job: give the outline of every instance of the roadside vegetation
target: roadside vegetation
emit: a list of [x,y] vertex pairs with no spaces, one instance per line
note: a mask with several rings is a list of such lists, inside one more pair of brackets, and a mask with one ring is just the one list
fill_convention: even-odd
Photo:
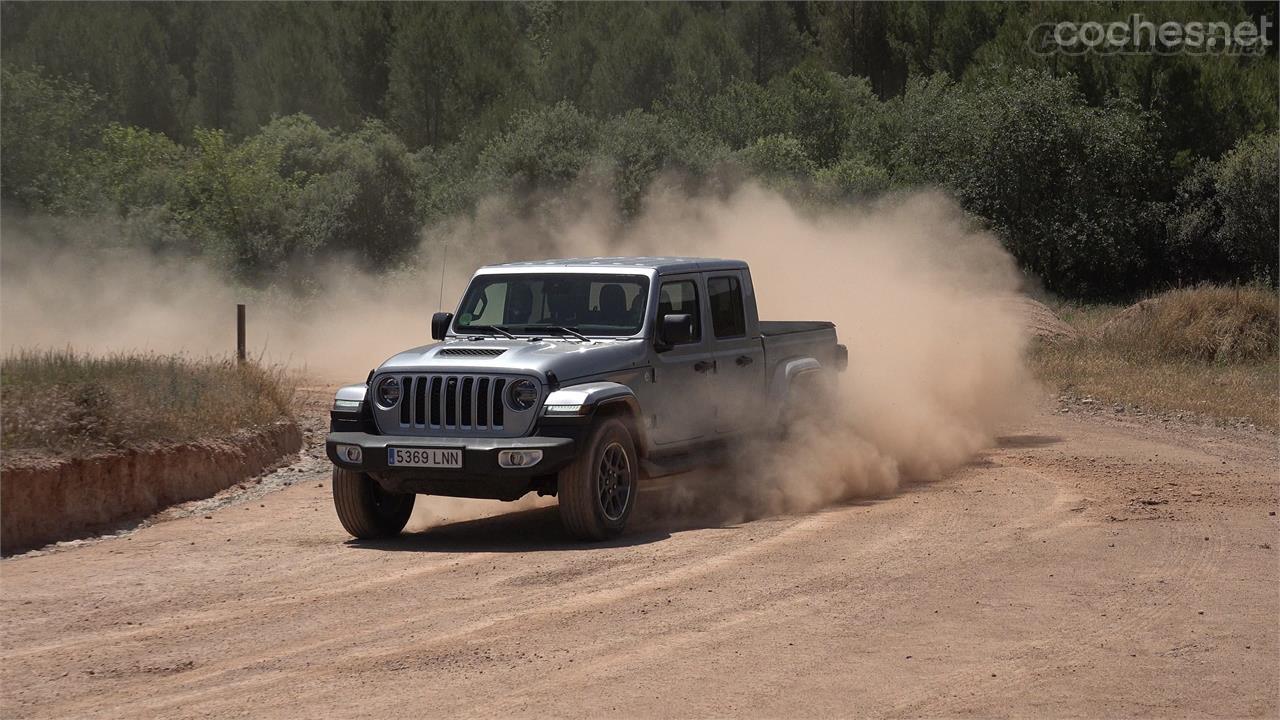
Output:
[[151,444],[224,437],[242,429],[259,427],[290,418],[295,382],[281,369],[264,368],[252,362],[238,364],[234,360],[204,359],[148,354],[120,354],[96,358],[69,351],[16,351],[0,359],[0,449],[8,459],[16,452],[33,451],[40,454],[74,456]]
[[1077,338],[1037,344],[1032,351],[1033,364],[1051,391],[1076,400],[1090,398],[1099,403],[1122,404],[1158,414],[1190,412],[1230,424],[1244,422],[1280,430],[1280,359],[1277,336],[1280,325],[1280,295],[1265,286],[1234,287],[1205,285],[1168,291],[1130,306],[1063,304],[1057,308],[1060,317],[1078,330]]
[[[1258,54],[1038,54],[1027,41],[1032,27],[1062,20],[1257,21],[1275,8],[1259,3],[868,3],[564,3],[5,3],[0,9],[0,192],[7,232],[45,244],[122,245],[213,264],[241,284],[308,294],[331,259],[372,272],[395,271],[433,241],[433,230],[476,214],[495,196],[510,202],[519,221],[552,217],[575,199],[607,197],[625,223],[654,191],[717,194],[753,179],[781,191],[803,209],[856,204],[919,188],[940,188],[1000,239],[1032,281],[1060,300],[1059,314],[1080,330],[1080,339],[1036,350],[1042,376],[1060,391],[1169,410],[1190,410],[1277,426],[1275,316],[1280,224],[1279,43]],[[91,360],[55,353],[5,358],[5,448],[49,438],[118,444],[154,435],[176,437],[284,413],[285,382],[268,371],[154,356]],[[163,365],[173,395],[158,393],[141,365]],[[1153,313],[1130,313],[1123,305],[1145,296],[1164,298]],[[207,392],[208,406],[191,394],[220,384],[244,394]],[[59,366],[66,380],[45,387],[42,374]],[[60,403],[65,412],[41,412],[40,397]],[[250,395],[257,409],[232,413]]]
[[1141,294],[1202,281],[1277,283],[1277,45],[1260,55],[1037,55],[1027,42],[1031,27],[1065,18],[1246,21],[1274,9],[1247,3],[360,3],[79,3],[5,3],[0,28],[0,154],[5,210],[88,220],[100,230],[88,241],[76,230],[85,223],[46,223],[42,242],[113,242],[212,261],[243,283],[262,286],[314,272],[332,257],[378,272],[409,261],[427,230],[473,212],[491,195],[512,199],[531,217],[555,212],[567,197],[610,196],[625,222],[655,187],[713,194],[751,177],[781,190],[802,206],[848,204],[919,187],[941,187],[999,237],[1024,269],[1053,294],[1076,301],[1129,301]]

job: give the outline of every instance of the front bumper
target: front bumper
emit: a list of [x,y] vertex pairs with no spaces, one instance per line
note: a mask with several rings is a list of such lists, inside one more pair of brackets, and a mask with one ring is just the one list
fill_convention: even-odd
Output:
[[[557,437],[483,438],[386,436],[359,432],[331,432],[326,439],[326,454],[337,467],[370,474],[389,490],[443,495],[505,499],[512,495],[518,497],[534,487],[534,479],[556,473],[575,458],[576,442],[571,438]],[[388,466],[387,447],[422,449],[463,449],[462,468],[425,468]],[[534,465],[516,468],[501,467],[497,462],[500,450],[542,450],[542,459]],[[361,462],[353,463],[340,456],[336,448],[340,445],[354,445],[361,448]]]

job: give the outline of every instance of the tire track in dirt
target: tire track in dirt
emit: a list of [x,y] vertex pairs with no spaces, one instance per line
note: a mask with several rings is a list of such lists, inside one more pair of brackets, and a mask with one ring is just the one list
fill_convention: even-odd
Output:
[[[848,577],[846,573],[831,573],[816,568],[800,582],[783,589],[769,589],[756,596],[744,598],[740,609],[727,615],[718,609],[708,613],[709,629],[695,633],[674,631],[658,639],[650,638],[642,649],[628,649],[626,640],[608,645],[597,655],[597,659],[577,669],[580,673],[607,677],[621,668],[648,659],[670,657],[693,646],[711,644],[734,645],[734,638],[759,633],[763,627],[783,625],[792,618],[787,609],[811,605],[814,597],[829,596],[831,589],[844,584]],[[950,513],[944,528],[932,522],[933,515],[915,517],[903,524],[896,524],[894,534],[858,548],[863,558],[879,556],[900,568],[913,562],[907,546],[919,541],[926,526],[934,537],[943,542],[949,537],[974,535],[970,529],[955,522],[956,514]],[[999,530],[982,532],[988,542],[1017,532],[1027,521],[1051,522],[1053,517],[1062,514],[1056,497],[1045,509],[1032,511],[1028,514],[1005,518]],[[482,714],[503,715],[516,711],[521,703],[518,699],[504,698],[485,706]],[[551,692],[557,687],[558,679],[549,678],[521,688],[522,696],[536,691]],[[855,615],[874,606],[868,597],[840,609],[846,613]],[[878,574],[884,575],[888,569],[879,564]]]
[[[567,587],[550,588],[526,599],[526,607],[515,611],[481,613],[484,617],[431,637],[427,645],[444,645],[504,625],[517,624],[528,617],[548,613],[548,600],[569,592],[575,597],[570,611],[578,612],[622,601],[653,589],[679,582],[687,582],[717,571],[720,567],[769,550],[771,546],[798,532],[815,532],[831,518],[820,514],[792,520],[778,533],[765,540],[703,558],[698,565],[687,565],[655,575],[647,576],[607,588],[592,590],[588,589],[591,578],[584,578]],[[242,691],[276,682],[276,678],[264,678],[212,687],[204,693],[188,693],[169,703],[147,705],[148,709],[158,711],[196,701],[210,693],[219,694],[231,689]],[[278,661],[316,653],[349,642],[348,637],[327,638],[274,653],[272,658]],[[181,682],[186,684],[218,678],[242,669],[241,665],[233,663],[201,674],[185,674]],[[399,647],[374,652],[360,651],[341,655],[344,662],[368,661],[392,656],[401,652]],[[386,628],[388,635],[395,636],[401,630],[420,622],[416,617],[390,623]],[[581,593],[571,593],[578,586],[584,586]],[[490,605],[498,603],[502,599],[492,599]]]
[[[1085,648],[1100,645],[1103,640],[1125,634],[1134,635],[1168,623],[1179,601],[1202,591],[1210,582],[1209,570],[1222,555],[1220,543],[1175,544],[1173,555],[1161,553],[1155,557],[1160,563],[1145,572],[1151,578],[1176,577],[1181,579],[1159,605],[1140,605],[1136,612],[1127,613],[1115,622],[1095,625],[1079,632],[1070,644],[1055,652],[1036,651],[1036,661],[1040,666],[1050,661],[1063,667],[1081,663],[1086,655]],[[917,714],[926,705],[931,713],[956,714],[967,712],[972,703],[951,690],[970,689],[974,684],[972,671],[959,670],[937,678],[927,686],[908,696],[900,698],[888,714],[896,716]],[[1051,682],[1051,677],[1035,676],[1029,665],[1033,652],[1027,650],[1006,659],[999,683],[991,683],[997,690],[985,692],[984,701],[1028,695]],[[1066,475],[1020,468],[1062,489],[1070,485],[1077,487],[1089,478],[1083,475]],[[1046,529],[1058,535],[1074,526],[1098,525],[1097,521],[1070,518],[1068,522]],[[936,702],[938,697],[948,697],[950,701]]]
[[[1141,707],[1234,715],[1277,708],[1260,675],[1280,660],[1280,638],[1254,630],[1280,609],[1263,591],[1280,574],[1257,545],[1277,534],[1255,505],[1232,505],[1236,483],[1222,483],[1212,505],[1179,504],[1177,524],[1164,515],[1122,523],[1103,522],[1108,513],[1124,512],[1125,492],[1091,462],[1065,463],[1068,452],[1139,458],[1168,438],[1046,417],[1027,432],[1061,439],[1000,449],[938,482],[908,486],[891,498],[729,526],[657,525],[612,546],[580,546],[558,539],[553,509],[458,523],[380,544],[344,542],[322,488],[306,481],[266,498],[264,509],[220,508],[209,522],[194,518],[156,524],[133,537],[4,564],[1,672],[5,716],[388,715],[416,708],[429,714],[544,715],[785,714],[836,715],[858,712],[904,715],[1125,714]],[[1232,467],[1255,484],[1239,490],[1241,502],[1255,503],[1269,476],[1270,450],[1251,450],[1253,458]],[[1185,451],[1168,462],[1191,475],[1221,462],[1218,456]],[[1188,705],[1187,693],[1207,667],[1232,668],[1233,680],[1198,684],[1207,698]],[[1204,632],[1192,664],[1156,655]],[[1182,616],[1200,603],[1218,625],[1201,630]],[[1256,635],[1250,656],[1213,638],[1248,637]],[[1253,606],[1232,600],[1244,577],[1267,581],[1247,587]],[[1212,541],[1188,537],[1210,524]],[[1142,684],[1131,693],[1116,677]],[[24,595],[50,605],[20,605]]]

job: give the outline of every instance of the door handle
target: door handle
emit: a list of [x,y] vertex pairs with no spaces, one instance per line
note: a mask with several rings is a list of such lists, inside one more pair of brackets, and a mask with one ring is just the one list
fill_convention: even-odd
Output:
[[694,370],[699,373],[705,373],[714,369],[716,366],[715,361],[704,360],[696,362],[693,366]]
[[755,361],[751,356],[743,355],[736,358],[736,365],[743,367],[750,365]]

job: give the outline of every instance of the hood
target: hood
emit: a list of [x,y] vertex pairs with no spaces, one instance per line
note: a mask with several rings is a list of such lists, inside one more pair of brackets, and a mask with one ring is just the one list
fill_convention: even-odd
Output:
[[479,341],[452,339],[436,344],[417,347],[391,357],[379,367],[378,372],[384,371],[534,374],[545,381],[547,372],[553,372],[561,382],[642,366],[646,357],[644,341],[640,339],[597,339],[587,342],[559,338],[542,340],[487,338]]

